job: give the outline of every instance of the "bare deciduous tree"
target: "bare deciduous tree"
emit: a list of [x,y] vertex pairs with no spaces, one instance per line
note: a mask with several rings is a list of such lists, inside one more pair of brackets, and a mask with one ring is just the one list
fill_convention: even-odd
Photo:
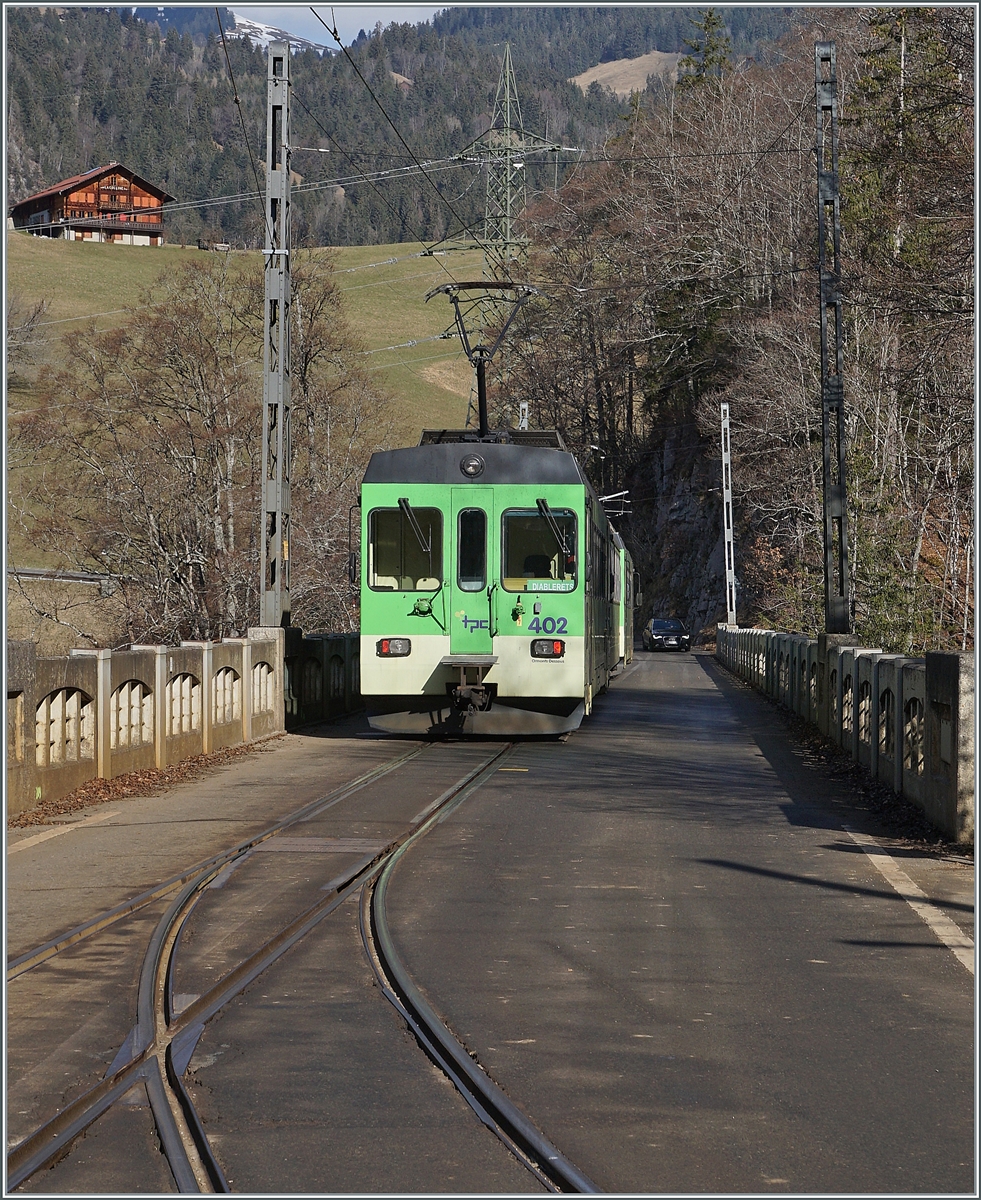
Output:
[[22,382],[20,368],[35,364],[46,340],[42,328],[42,319],[48,308],[48,302],[41,298],[29,306],[15,293],[10,293],[7,298],[6,321],[6,353],[8,385],[16,385]]
[[[233,271],[223,258],[209,258],[204,264],[186,265],[167,277],[126,326],[107,333],[75,332],[66,338],[65,368],[42,377],[39,407],[15,420],[13,438],[33,455],[32,483],[19,516],[32,542],[64,566],[112,576],[119,589],[105,602],[115,610],[118,641],[218,638],[240,633],[258,618],[258,532],[261,413],[262,271]],[[300,431],[293,476],[295,619],[349,629],[354,613],[338,547],[347,534],[346,506],[381,425],[382,396],[366,382],[340,314],[329,259],[311,255],[300,261],[294,275],[297,348],[293,416]]]
[[973,32],[968,9],[813,10],[814,33],[784,45],[780,63],[690,76],[662,102],[635,99],[625,131],[607,146],[607,163],[577,172],[558,197],[545,199],[529,218],[531,276],[549,299],[523,310],[497,400],[510,416],[524,399],[541,425],[557,425],[581,455],[601,492],[630,487],[635,505],[624,525],[655,603],[701,624],[723,613],[717,482],[719,402],[731,405],[741,617],[812,633],[823,627],[822,471],[813,143],[815,41],[836,40],[838,51],[844,234],[845,368],[851,544],[858,633],[871,644],[907,651],[969,644],[972,624],[973,206]]

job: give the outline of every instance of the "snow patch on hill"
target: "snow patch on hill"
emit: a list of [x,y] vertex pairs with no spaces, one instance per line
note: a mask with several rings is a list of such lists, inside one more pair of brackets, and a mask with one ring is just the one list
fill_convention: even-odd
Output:
[[229,9],[235,19],[234,36],[247,36],[254,46],[267,49],[271,41],[288,41],[294,51],[313,50],[319,54],[334,52],[328,47],[311,41],[276,27],[269,26],[253,20]]

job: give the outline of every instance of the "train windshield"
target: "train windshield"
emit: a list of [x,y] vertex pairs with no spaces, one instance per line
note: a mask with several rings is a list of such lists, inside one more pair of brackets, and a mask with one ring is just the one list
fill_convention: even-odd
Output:
[[407,513],[401,509],[376,509],[369,514],[369,559],[368,582],[371,589],[387,591],[437,591],[442,584],[442,512],[434,508],[419,508],[412,506]]
[[503,516],[503,587],[509,591],[565,592],[574,590],[576,585],[576,518],[571,510],[549,509],[552,523],[540,511],[533,509],[509,510]]

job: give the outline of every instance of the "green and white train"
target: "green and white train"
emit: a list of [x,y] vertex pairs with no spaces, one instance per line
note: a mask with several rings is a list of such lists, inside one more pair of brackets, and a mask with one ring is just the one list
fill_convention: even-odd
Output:
[[420,446],[372,454],[361,488],[361,689],[372,728],[393,733],[466,733],[509,736],[556,735],[575,729],[616,670],[632,658],[634,577],[631,559],[574,456],[554,431],[513,431],[497,441],[475,440],[471,433],[425,432]]

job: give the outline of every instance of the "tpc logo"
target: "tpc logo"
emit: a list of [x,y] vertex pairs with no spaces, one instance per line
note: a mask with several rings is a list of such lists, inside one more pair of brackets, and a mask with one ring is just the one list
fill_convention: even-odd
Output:
[[489,618],[481,620],[476,618],[468,618],[465,612],[459,612],[454,615],[461,619],[467,632],[472,632],[476,630],[485,629],[489,631]]

